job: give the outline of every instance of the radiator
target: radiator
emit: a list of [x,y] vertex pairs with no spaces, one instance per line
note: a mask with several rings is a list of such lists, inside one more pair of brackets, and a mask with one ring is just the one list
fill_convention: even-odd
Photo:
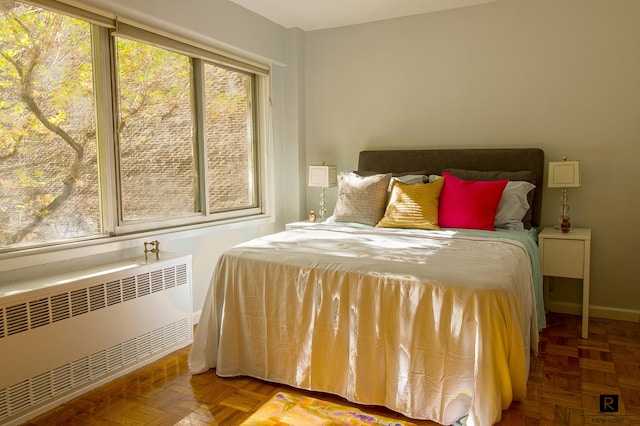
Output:
[[83,393],[191,343],[193,338],[191,288],[191,256],[160,252],[160,259],[128,259],[42,277],[28,281],[19,281],[0,284],[0,424],[17,425]]

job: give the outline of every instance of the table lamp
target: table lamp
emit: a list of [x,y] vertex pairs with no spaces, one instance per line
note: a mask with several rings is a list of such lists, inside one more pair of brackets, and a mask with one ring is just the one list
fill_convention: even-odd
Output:
[[560,226],[563,233],[569,232],[571,227],[570,223],[568,199],[567,188],[581,187],[580,161],[567,161],[565,156],[562,162],[550,162],[548,174],[548,188],[562,188]]
[[337,186],[337,166],[324,165],[315,165],[309,166],[309,173],[308,186],[313,187],[320,187],[321,189],[320,209],[318,212],[320,215],[320,220],[324,221],[327,212],[326,208],[325,191],[324,193],[325,188],[333,187]]

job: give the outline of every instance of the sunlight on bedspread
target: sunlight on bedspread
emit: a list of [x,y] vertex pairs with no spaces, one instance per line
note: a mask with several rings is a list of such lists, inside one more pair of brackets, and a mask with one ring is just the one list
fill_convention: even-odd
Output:
[[191,371],[197,374],[215,366],[220,376],[246,375],[302,388],[335,393],[358,403],[384,405],[409,417],[449,424],[468,414],[467,424],[492,424],[513,399],[525,398],[529,348],[537,348],[537,320],[531,264],[525,245],[511,239],[444,231],[438,232],[316,227],[266,236],[235,247],[220,257],[198,326],[190,358]]

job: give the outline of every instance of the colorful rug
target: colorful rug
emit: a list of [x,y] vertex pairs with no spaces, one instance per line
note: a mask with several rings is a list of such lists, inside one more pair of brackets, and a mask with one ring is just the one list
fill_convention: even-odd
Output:
[[415,424],[381,416],[369,414],[354,408],[299,395],[294,395],[280,391],[270,400],[259,408],[249,419],[242,423],[243,426],[274,425],[290,426],[311,425],[376,425],[399,426],[415,426]]

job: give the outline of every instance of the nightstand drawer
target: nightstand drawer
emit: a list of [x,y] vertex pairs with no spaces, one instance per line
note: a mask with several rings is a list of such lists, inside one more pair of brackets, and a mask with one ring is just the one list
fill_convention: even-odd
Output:
[[549,238],[544,240],[543,261],[543,271],[544,275],[572,278],[584,278],[584,267],[585,243],[581,240],[565,240]]

